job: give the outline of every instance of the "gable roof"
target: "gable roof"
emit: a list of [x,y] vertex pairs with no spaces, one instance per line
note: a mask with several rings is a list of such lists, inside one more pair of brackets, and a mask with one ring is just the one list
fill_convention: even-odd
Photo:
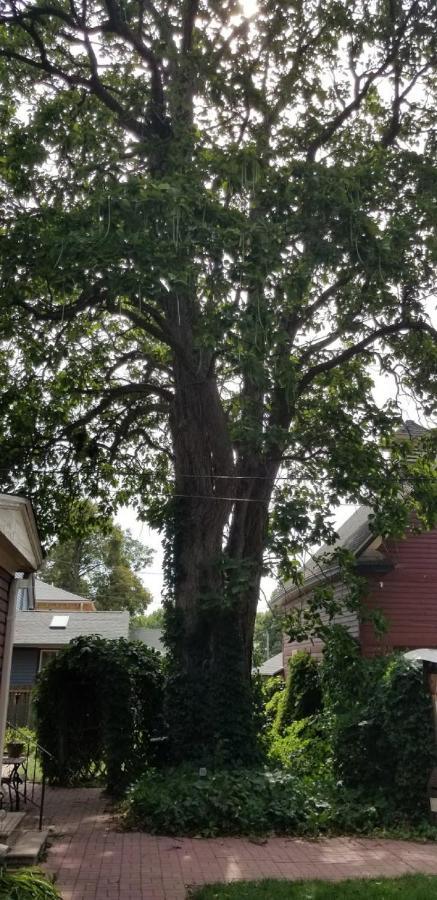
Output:
[[360,506],[337,530],[337,540],[332,544],[323,544],[311,557],[300,570],[303,576],[303,585],[297,586],[292,580],[286,581],[284,585],[273,592],[271,602],[273,606],[279,606],[286,600],[291,600],[306,592],[321,582],[332,579],[339,571],[339,565],[335,562],[325,562],[324,557],[340,547],[349,551],[357,556],[365,550],[376,537],[370,528],[369,519],[372,509],[368,506]]
[[[343,524],[337,531],[338,538],[332,545],[324,545],[314,553],[310,560],[302,567],[303,585],[298,587],[291,581],[286,582],[281,588],[276,589],[273,593],[271,601],[273,606],[279,606],[287,600],[293,599],[311,589],[321,582],[330,580],[338,573],[339,569],[335,563],[327,563],[323,561],[323,556],[330,553],[338,547],[348,550],[357,556],[363,552],[373,541],[378,536],[370,531],[369,516],[373,511],[370,507],[360,506]],[[395,433],[394,437],[400,441],[409,440],[415,441],[430,431],[426,428],[412,420],[406,420]]]
[[35,597],[37,601],[45,601],[58,602],[65,601],[88,602],[89,599],[45,582],[37,578],[35,581]]
[[395,438],[400,439],[409,439],[413,440],[422,436],[428,433],[428,429],[415,422],[412,420],[406,420],[395,433]]
[[72,639],[79,636],[96,634],[104,638],[112,639],[129,637],[129,611],[78,612],[63,613],[68,620],[66,628],[51,628],[50,624],[54,617],[53,612],[32,611],[28,612],[17,611],[16,615],[14,637],[14,646],[41,647],[59,647],[67,645]]
[[274,676],[282,672],[284,668],[283,655],[282,651],[279,653],[265,661],[262,665],[258,667],[257,672],[262,676]]
[[322,558],[327,554],[332,553],[335,549],[341,547],[357,556],[366,549],[375,537],[371,530],[369,522],[369,516],[372,512],[372,508],[362,505],[337,530],[337,540],[332,544],[325,544],[320,547],[305,564],[301,570],[303,577],[304,586],[297,586],[291,579],[273,593],[271,602],[273,606],[278,606],[285,601],[293,598],[314,587],[320,582],[331,579],[340,569],[335,562],[328,563]]

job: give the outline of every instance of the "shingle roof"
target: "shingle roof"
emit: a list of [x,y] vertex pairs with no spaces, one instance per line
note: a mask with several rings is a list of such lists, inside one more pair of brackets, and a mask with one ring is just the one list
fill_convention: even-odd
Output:
[[[338,537],[335,543],[329,545],[325,544],[314,553],[308,562],[302,567],[302,571],[305,585],[313,585],[334,573],[338,569],[334,563],[331,567],[322,557],[331,553],[337,548],[341,547],[355,554],[361,552],[372,540],[373,536],[369,523],[369,516],[372,511],[370,507],[362,506],[355,511],[337,531]],[[302,589],[297,588],[293,581],[285,583],[283,588],[274,592],[272,599],[274,604],[280,603],[295,592],[297,593]]]
[[324,556],[331,553],[337,548],[341,547],[353,553],[359,552],[372,539],[372,533],[369,524],[369,516],[372,512],[371,508],[365,506],[361,506],[337,529],[338,539],[332,544],[327,544],[323,545],[315,552],[310,560],[304,565],[303,570],[305,582],[310,577],[319,573],[321,570],[326,568],[326,562],[322,561]]
[[401,426],[395,433],[395,438],[408,439],[414,439],[428,433],[428,429],[415,422],[412,420],[406,420]]
[[37,601],[50,601],[54,602],[67,601],[85,602],[89,599],[45,582],[39,579],[35,579],[35,596]]
[[283,655],[281,651],[280,653],[272,657],[264,662],[258,669],[259,674],[263,676],[273,676],[283,671],[284,666],[283,661]]
[[128,611],[78,612],[64,613],[68,620],[66,628],[50,628],[50,624],[54,616],[53,612],[32,611],[28,612],[17,611],[14,635],[14,646],[57,647],[67,645],[73,638],[83,635],[97,634],[102,637],[112,639],[129,637],[129,615]]
[[162,640],[162,629],[157,628],[135,627],[130,629],[130,636],[131,640],[135,640],[143,642],[149,647],[155,649],[165,655],[165,647]]

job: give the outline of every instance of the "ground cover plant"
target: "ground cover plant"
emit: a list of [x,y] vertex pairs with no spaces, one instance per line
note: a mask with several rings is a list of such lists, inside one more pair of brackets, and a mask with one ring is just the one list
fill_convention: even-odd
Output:
[[49,880],[43,872],[37,869],[23,869],[15,871],[12,870],[0,869],[0,900],[61,900],[61,895],[57,889],[53,881]]
[[159,772],[148,771],[131,790],[127,797],[124,819],[125,828],[159,834],[214,836],[232,834],[238,835],[289,834],[316,837],[320,835],[346,833],[391,835],[436,840],[437,830],[427,820],[423,805],[419,804],[414,812],[399,809],[398,802],[382,790],[352,789],[334,780],[331,775],[305,776],[281,769],[214,771],[201,776],[198,770],[180,769]]
[[220,884],[206,886],[191,893],[192,900],[433,900],[437,895],[437,876],[416,875],[390,879],[364,880],[358,879],[337,883],[319,882],[295,882],[268,880],[260,882],[240,882],[226,885]]

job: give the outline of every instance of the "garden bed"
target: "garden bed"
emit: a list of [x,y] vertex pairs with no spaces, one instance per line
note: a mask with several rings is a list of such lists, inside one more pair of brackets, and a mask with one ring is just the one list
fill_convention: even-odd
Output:
[[437,840],[437,828],[429,823],[425,803],[418,803],[414,814],[400,811],[395,802],[390,802],[384,793],[352,790],[328,777],[313,778],[294,775],[283,770],[228,770],[209,772],[201,777],[197,771],[182,769],[147,772],[129,793],[124,821],[125,828],[163,835],[212,837],[226,835],[249,835],[282,834],[313,837],[330,834],[376,834],[416,839]]

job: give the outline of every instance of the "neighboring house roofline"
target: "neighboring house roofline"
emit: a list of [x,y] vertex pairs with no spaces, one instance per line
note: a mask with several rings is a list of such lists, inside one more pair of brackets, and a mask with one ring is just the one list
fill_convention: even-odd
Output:
[[272,677],[283,672],[284,667],[283,660],[283,654],[282,651],[266,660],[259,666],[254,669],[256,673],[262,676]]
[[[383,539],[372,532],[369,522],[369,516],[372,512],[371,508],[361,505],[343,524],[337,531],[338,539],[331,545],[325,545],[315,552],[310,562],[302,567],[300,571],[303,576],[303,584],[297,586],[294,582],[290,581],[273,592],[271,600],[272,607],[277,608],[307,594],[321,584],[335,581],[340,572],[340,567],[334,563],[323,568],[322,559],[337,548],[342,547],[350,551],[357,559],[370,550],[376,550]],[[414,445],[425,435],[429,433],[429,429],[411,420],[406,420],[397,430],[393,436],[396,441],[411,441]],[[370,552],[365,561],[367,572],[381,570],[385,567],[382,558],[371,557]]]
[[333,552],[336,548],[343,547],[358,557],[366,551],[372,549],[376,549],[382,539],[371,531],[368,519],[371,512],[370,508],[361,506],[348,518],[338,530],[338,540],[331,545],[324,545],[314,553],[310,562],[301,569],[304,579],[300,586],[291,581],[285,583],[281,588],[277,588],[273,593],[271,600],[271,606],[277,608],[307,594],[323,583],[335,581],[341,570],[339,565],[334,562],[330,565],[323,566],[323,557]]
[[65,628],[56,628],[50,627],[53,619],[57,615],[50,611],[17,612],[15,622],[14,647],[27,647],[53,649],[68,645],[72,639],[82,636],[98,635],[107,639],[129,638],[129,623],[130,617],[128,611],[105,611],[91,613],[75,611],[62,613],[62,617],[68,620]]
[[33,572],[42,565],[43,555],[32,504],[27,498],[10,494],[0,494],[0,536],[6,550],[10,555],[16,571]]
[[89,597],[85,597],[56,586],[39,578],[35,578],[35,597],[38,602],[68,602],[92,602]]

